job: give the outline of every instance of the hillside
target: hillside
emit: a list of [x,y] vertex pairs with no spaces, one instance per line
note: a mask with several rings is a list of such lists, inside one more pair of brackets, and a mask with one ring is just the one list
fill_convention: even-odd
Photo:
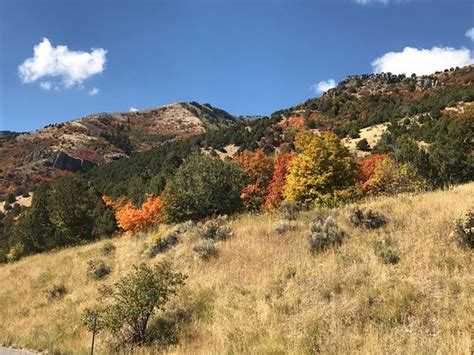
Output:
[[[316,210],[300,214],[294,231],[277,234],[272,227],[280,217],[274,214],[237,216],[227,223],[234,233],[228,240],[217,243],[218,255],[206,262],[198,259],[193,250],[198,240],[194,229],[180,236],[178,246],[150,260],[142,255],[154,232],[131,237],[123,236],[86,245],[27,257],[13,264],[0,266],[0,344],[54,352],[81,354],[89,351],[90,335],[81,324],[81,312],[98,301],[98,288],[105,284],[111,284],[132,270],[132,265],[142,262],[153,264],[163,259],[171,260],[175,268],[189,276],[186,285],[171,303],[168,311],[159,314],[155,324],[168,325],[168,331],[179,340],[178,344],[165,348],[166,352],[179,354],[240,353],[278,354],[283,353],[354,353],[369,354],[392,353],[423,353],[468,354],[472,352],[472,335],[474,331],[474,275],[472,251],[460,247],[449,237],[453,220],[463,211],[474,206],[474,184],[470,183],[449,190],[374,199],[364,204],[388,218],[388,224],[383,228],[369,231],[350,225],[347,218],[348,207],[341,209],[336,219],[338,226],[347,233],[341,245],[315,255],[309,253],[307,244],[308,222],[321,213]],[[399,263],[386,264],[375,253],[375,244],[387,237],[391,238],[399,257]],[[86,276],[89,259],[101,259],[111,266],[112,274],[103,281],[93,281]],[[63,283],[67,290],[64,298],[48,300],[46,290]],[[110,353],[105,334],[99,333],[97,353]],[[111,241],[116,249],[104,257],[102,249]],[[157,344],[139,350],[144,353],[157,353]]]
[[32,188],[37,184],[71,172],[85,172],[97,165],[127,157],[136,152],[143,152],[173,139],[194,136],[216,128],[226,127],[242,120],[208,104],[202,105],[195,102],[180,102],[140,111],[121,113],[101,113],[62,123],[50,125],[34,132],[24,133],[0,132],[0,181],[0,195],[12,192],[19,187]]
[[[356,75],[349,76],[344,79],[334,88],[329,90],[320,98],[314,98],[288,109],[280,111],[289,124],[299,125],[303,124],[311,128],[321,130],[331,130],[341,137],[359,138],[359,133],[363,129],[387,123],[402,122],[407,119],[420,125],[429,121],[435,122],[451,109],[459,114],[465,104],[470,106],[469,118],[473,117],[471,104],[474,99],[474,64],[460,68],[453,68],[430,75],[420,76],[413,75],[409,77],[387,73]],[[348,146],[359,155],[365,155],[361,151],[356,151],[353,143],[348,140]],[[380,138],[374,140],[371,134],[368,138],[372,140],[371,148],[375,147]],[[420,118],[425,119],[424,123]]]

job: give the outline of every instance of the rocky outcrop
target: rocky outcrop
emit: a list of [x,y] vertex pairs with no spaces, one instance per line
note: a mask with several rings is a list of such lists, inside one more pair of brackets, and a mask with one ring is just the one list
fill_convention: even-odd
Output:
[[53,151],[45,152],[47,151],[35,151],[28,155],[25,159],[25,163],[31,163],[42,164],[56,168],[62,170],[73,172],[86,172],[92,169],[96,164],[90,161],[78,158],[73,157],[62,151],[55,152]]

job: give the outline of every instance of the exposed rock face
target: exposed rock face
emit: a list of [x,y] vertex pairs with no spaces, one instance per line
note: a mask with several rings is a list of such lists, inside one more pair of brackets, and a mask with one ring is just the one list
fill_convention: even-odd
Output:
[[74,172],[86,172],[92,169],[95,165],[94,163],[86,160],[74,158],[63,152],[58,152],[52,164],[56,168],[63,170]]
[[25,158],[25,163],[33,163],[36,165],[42,165],[51,166],[58,169],[73,172],[86,172],[92,169],[96,164],[90,161],[73,157],[61,151],[57,152],[35,151]]

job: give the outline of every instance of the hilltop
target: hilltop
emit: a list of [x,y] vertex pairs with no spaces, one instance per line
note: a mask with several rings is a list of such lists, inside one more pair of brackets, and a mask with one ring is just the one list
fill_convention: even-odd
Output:
[[[176,269],[188,275],[187,283],[165,312],[160,312],[153,322],[177,345],[162,345],[158,342],[136,351],[142,353],[156,353],[164,348],[166,353],[180,354],[235,353],[288,354],[317,353],[430,353],[469,354],[472,349],[473,317],[473,274],[472,251],[461,247],[449,237],[455,217],[474,204],[474,183],[447,190],[418,194],[376,198],[362,205],[388,218],[388,224],[380,229],[368,230],[353,226],[348,220],[348,208],[341,208],[336,218],[337,225],[347,233],[342,243],[314,256],[309,252],[307,240],[309,222],[325,211],[319,209],[302,213],[295,222],[296,229],[278,235],[273,224],[281,218],[276,214],[255,215],[243,214],[230,219],[226,224],[234,233],[228,240],[217,243],[217,256],[205,261],[199,259],[193,249],[199,240],[194,228],[180,236],[175,247],[151,259],[143,254],[154,235],[173,228],[169,226],[133,237],[122,236],[89,244],[27,257],[13,264],[0,266],[0,344],[53,352],[80,354],[89,352],[91,334],[82,326],[81,312],[98,302],[98,289],[103,285],[110,285],[132,270],[132,265],[142,262],[154,264],[161,260],[170,260]],[[101,281],[94,281],[87,277],[89,260],[103,260],[111,269],[111,274]],[[398,256],[398,262],[389,262],[377,252],[377,245],[388,238],[392,241],[390,254]],[[106,333],[99,333],[96,345],[98,354],[111,352]],[[54,285],[63,285],[66,290],[63,298],[47,299],[48,292]]]
[[57,124],[52,124],[33,132],[20,133],[8,132],[0,132],[0,155],[1,175],[0,194],[13,193],[18,186],[30,189],[40,183],[69,173],[90,171],[94,166],[129,157],[131,154],[145,151],[177,138],[184,138],[200,134],[210,130],[229,126],[243,120],[208,104],[201,105],[195,102],[178,102],[150,109],[123,113],[99,113],[79,119]]

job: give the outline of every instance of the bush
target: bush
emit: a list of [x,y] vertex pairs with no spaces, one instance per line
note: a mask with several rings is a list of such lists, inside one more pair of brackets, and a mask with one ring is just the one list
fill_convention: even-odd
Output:
[[359,130],[355,129],[351,129],[348,134],[348,135],[351,139],[355,139],[360,138],[360,135]]
[[9,193],[11,194],[8,194],[6,199],[6,203],[11,204],[15,202],[16,200],[16,198],[14,194],[13,193]]
[[150,245],[145,253],[147,257],[152,258],[158,254],[166,251],[173,247],[178,243],[178,239],[179,233],[175,230],[170,230],[163,235],[159,235],[154,237]]
[[15,245],[10,248],[7,255],[6,256],[8,262],[13,262],[18,260],[25,255],[24,245],[20,243]]
[[356,145],[357,149],[358,149],[362,151],[370,151],[371,149],[370,145],[368,143],[367,139],[363,138],[364,139],[359,140]]
[[201,154],[194,154],[186,159],[183,164],[179,167],[174,176],[167,184],[163,193],[164,211],[166,218],[169,222],[177,222],[189,220],[196,220],[215,215],[233,213],[242,207],[240,196],[245,180],[244,174],[236,164],[223,161],[219,159],[207,157]]
[[97,328],[107,330],[119,339],[127,343],[142,345],[149,339],[148,328],[149,322],[158,310],[164,310],[169,299],[176,294],[178,286],[184,285],[186,276],[180,273],[173,272],[170,264],[163,261],[152,268],[144,264],[136,267],[134,271],[121,279],[112,287],[106,286],[101,289],[102,297],[107,303],[95,310],[87,309],[84,313],[83,318],[88,328],[92,329],[91,321],[95,318],[97,322]]
[[354,225],[358,227],[363,227],[369,229],[376,229],[381,227],[387,223],[386,218],[380,214],[369,209],[365,210],[359,208],[359,207],[355,207],[350,210],[349,215],[349,221]]
[[299,212],[299,208],[297,204],[293,201],[285,201],[281,204],[280,209],[280,213],[284,219],[291,221],[296,220],[298,216]]
[[381,259],[384,264],[396,264],[400,261],[399,253],[398,249],[394,241],[390,237],[386,237],[380,241],[376,241],[374,244],[374,251],[377,256]]
[[294,230],[296,227],[288,221],[279,221],[274,224],[273,229],[276,233],[281,234]]
[[193,249],[196,253],[198,257],[204,260],[208,260],[212,257],[215,257],[217,254],[217,249],[215,245],[215,242],[211,240],[204,240],[195,245]]
[[62,298],[66,295],[68,291],[64,284],[60,283],[61,284],[56,284],[54,285],[50,288],[46,290],[46,295],[49,300],[61,299]]
[[310,225],[310,232],[308,240],[311,253],[316,253],[324,250],[331,246],[341,244],[345,234],[337,225],[335,219],[331,216],[325,217],[318,216]]
[[471,210],[462,215],[461,217],[455,220],[454,227],[452,232],[451,237],[455,239],[461,246],[466,247],[473,249],[474,247],[474,212]]
[[89,260],[88,263],[87,274],[90,279],[95,280],[100,280],[104,278],[110,274],[111,270],[111,268],[106,264],[102,261]]
[[232,231],[229,227],[222,225],[225,221],[225,217],[219,217],[219,218],[212,220],[207,221],[203,224],[199,225],[198,230],[198,234],[201,238],[205,239],[218,240],[224,240],[228,238],[228,237],[232,235]]
[[131,202],[127,202],[122,198],[114,202],[106,196],[101,197],[107,205],[113,206],[115,209],[115,217],[120,227],[127,231],[131,231],[133,233],[145,231],[161,221],[162,217],[162,202],[160,197],[155,197],[149,194],[148,194],[145,202],[138,208]]
[[112,242],[108,241],[102,246],[100,250],[101,250],[101,254],[104,256],[110,255],[112,253],[116,250],[116,248],[114,244]]
[[179,237],[183,234],[190,230],[194,227],[194,223],[192,221],[188,221],[177,225],[163,234],[160,234],[152,238],[151,244],[146,251],[145,254],[147,257],[151,258],[155,257],[158,253],[164,252],[175,246],[179,241]]

